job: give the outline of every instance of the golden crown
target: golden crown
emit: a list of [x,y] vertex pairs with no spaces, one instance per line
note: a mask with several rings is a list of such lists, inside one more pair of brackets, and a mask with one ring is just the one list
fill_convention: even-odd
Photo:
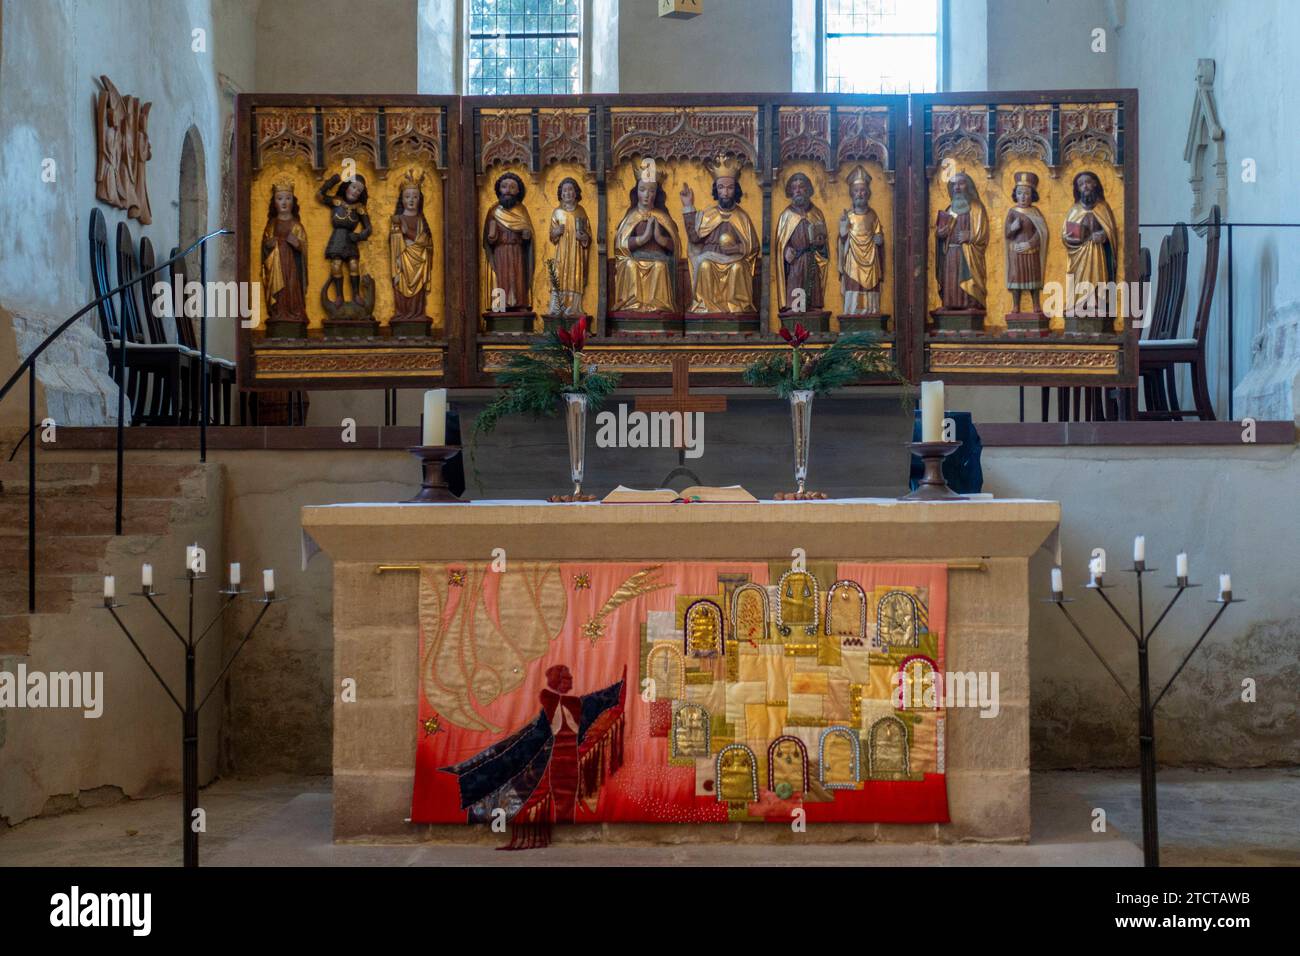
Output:
[[291,180],[278,181],[273,183],[272,192],[273,195],[278,192],[285,192],[294,193],[294,182]]
[[1036,173],[1025,171],[1015,172],[1014,179],[1015,186],[1026,185],[1037,190],[1039,183],[1039,178]]
[[744,164],[743,158],[735,157],[725,154],[721,154],[705,163],[707,169],[715,180],[725,178],[738,179]]
[[407,188],[412,187],[422,190],[425,179],[425,173],[421,170],[417,179],[416,174],[416,168],[413,167],[406,172],[401,181],[399,187],[399,194]]
[[850,172],[847,178],[847,182],[850,187],[857,183],[863,183],[870,186],[872,178],[862,165],[858,164]]

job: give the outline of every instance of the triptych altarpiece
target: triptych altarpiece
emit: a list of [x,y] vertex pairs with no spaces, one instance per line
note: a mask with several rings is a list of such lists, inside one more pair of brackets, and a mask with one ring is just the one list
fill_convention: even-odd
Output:
[[592,329],[586,360],[622,373],[629,385],[668,385],[674,356],[684,354],[701,384],[739,385],[741,370],[768,350],[785,347],[778,330],[802,322],[814,348],[850,331],[870,334],[892,357],[900,377],[1005,385],[1131,384],[1135,379],[1137,292],[1137,93],[1133,90],[888,95],[611,95],[474,97],[250,94],[238,96],[235,146],[238,279],[261,283],[259,324],[239,332],[240,384],[252,388],[483,387],[533,335],[586,317]]

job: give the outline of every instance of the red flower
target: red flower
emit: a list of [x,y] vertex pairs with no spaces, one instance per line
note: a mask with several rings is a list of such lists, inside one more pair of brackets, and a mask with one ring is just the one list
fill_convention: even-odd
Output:
[[575,351],[582,351],[585,345],[586,327],[587,318],[583,317],[569,329],[561,328],[557,330],[557,336],[562,345]]
[[794,347],[798,347],[804,344],[810,336],[810,332],[800,323],[796,323],[795,329],[793,334],[783,326],[779,329],[780,336],[788,343]]

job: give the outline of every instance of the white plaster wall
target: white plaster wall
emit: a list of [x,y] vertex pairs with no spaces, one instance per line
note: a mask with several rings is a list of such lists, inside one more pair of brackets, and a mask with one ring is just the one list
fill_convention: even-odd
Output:
[[[1143,222],[1171,222],[1190,217],[1192,197],[1183,151],[1193,102],[1197,58],[1215,58],[1217,67],[1215,90],[1226,143],[1228,166],[1228,219],[1237,222],[1300,222],[1300,208],[1292,188],[1298,168],[1294,117],[1300,106],[1300,60],[1294,53],[1300,38],[1300,7],[1287,0],[1128,0],[1119,42],[1119,82],[1139,89],[1141,106],[1140,201]],[[1252,341],[1270,317],[1300,305],[1300,230],[1243,230],[1235,233],[1235,359],[1238,382],[1250,367]],[[1219,409],[1226,414],[1227,393],[1226,260],[1211,321],[1212,389]],[[1190,320],[1200,282],[1199,243],[1194,243],[1185,323]],[[1248,157],[1256,162],[1256,182],[1241,182],[1241,163]],[[1142,241],[1155,252],[1162,230],[1145,230]],[[1251,414],[1252,408],[1241,408],[1236,415]],[[1273,410],[1271,417],[1292,417]]]
[[[220,129],[215,79],[215,33],[210,0],[48,0],[38,3],[3,0],[3,54],[0,59],[0,145],[6,160],[0,167],[0,214],[10,226],[5,256],[0,256],[0,305],[25,322],[16,339],[19,349],[33,345],[53,326],[92,298],[87,237],[89,211],[96,203],[94,177],[96,153],[94,109],[98,75],[106,74],[122,92],[153,103],[148,126],[152,153],[146,173],[154,222],[145,228],[130,220],[133,236],[148,235],[161,258],[176,241],[179,227],[179,162],[184,134],[193,124],[204,143],[210,211],[219,209],[220,165],[216,148]],[[98,321],[87,317],[84,330],[68,340],[76,345],[42,371],[42,380],[51,412],[66,415],[62,423],[91,424],[109,420],[115,396],[94,348]],[[213,351],[231,353],[234,335],[213,329]],[[102,206],[112,240],[123,211]],[[55,182],[41,182],[42,162],[47,156],[57,163]],[[192,30],[205,30],[206,52],[192,50]],[[20,355],[4,354],[3,368],[12,368]]]

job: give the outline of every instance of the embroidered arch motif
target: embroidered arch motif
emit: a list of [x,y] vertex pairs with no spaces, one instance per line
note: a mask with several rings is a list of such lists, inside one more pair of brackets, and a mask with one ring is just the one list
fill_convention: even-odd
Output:
[[759,799],[758,788],[757,763],[753,751],[744,743],[732,743],[722,748],[717,755],[715,765],[716,794],[719,802],[755,802]]
[[687,606],[683,621],[684,647],[686,655],[700,657],[714,656],[725,652],[722,610],[714,600],[700,599]]
[[708,710],[698,704],[682,704],[674,711],[672,723],[671,748],[673,757],[707,757],[711,749],[711,718]]
[[871,779],[902,779],[910,776],[910,766],[906,724],[897,716],[886,716],[875,721],[870,728],[868,742],[868,774]]
[[[775,792],[779,783],[789,783],[793,792],[806,792],[808,788],[808,759],[806,746],[800,738],[790,735],[783,735],[774,739],[769,746],[767,754],[767,785],[769,790]],[[791,767],[788,762],[792,750],[797,753],[797,766]],[[788,795],[781,798],[787,799]]]
[[[828,789],[855,789],[860,776],[860,742],[858,736],[852,729],[842,726],[826,728],[819,739],[819,776],[821,784]],[[832,768],[828,756],[828,746],[833,751],[838,750],[843,746],[839,741],[844,741],[848,748],[848,768]],[[831,752],[830,757],[836,757],[837,753]]]
[[[685,667],[682,653],[674,644],[659,643],[651,648],[646,657],[646,673],[655,683],[655,700],[678,699],[685,697]],[[663,679],[656,671],[656,664],[664,669]]]
[[[899,666],[900,682],[900,691],[902,695],[902,704],[899,709],[910,710],[929,709],[940,710],[943,706],[943,689],[939,681],[936,661],[925,655],[916,654],[904,658]],[[914,664],[927,666],[931,676],[931,685],[935,698],[935,704],[933,708],[926,707],[923,702],[925,690],[924,675],[923,670],[918,679],[914,679],[909,669]]]
[[877,604],[875,644],[882,647],[889,646],[919,646],[919,634],[921,611],[919,601],[912,595],[904,591],[894,590],[883,595]]
[[764,586],[750,582],[737,587],[732,595],[731,614],[732,641],[751,641],[758,643],[767,639],[768,623],[770,615],[770,600],[767,590]]
[[863,588],[852,580],[841,580],[834,583],[827,593],[825,617],[825,633],[829,636],[841,636],[843,646],[861,646],[865,643],[867,599]]
[[784,637],[791,634],[793,628],[801,627],[805,636],[817,635],[819,622],[819,585],[814,575],[806,571],[792,570],[784,572],[779,580],[776,618],[779,633]]

